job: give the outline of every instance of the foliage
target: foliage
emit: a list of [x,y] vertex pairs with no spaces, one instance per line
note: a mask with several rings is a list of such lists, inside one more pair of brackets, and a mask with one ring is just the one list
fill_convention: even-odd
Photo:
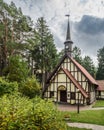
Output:
[[7,77],[9,80],[10,81],[15,81],[20,82],[24,80],[28,77],[28,71],[29,73],[28,68],[28,67],[26,63],[22,58],[23,57],[17,56],[11,56],[9,59],[9,65],[6,69],[5,67],[4,73],[5,71],[5,75],[7,75]]
[[83,60],[83,63],[82,64],[85,69],[86,69],[94,78],[96,74],[96,70],[92,60],[89,56],[85,56]]
[[0,100],[0,130],[7,130],[5,129],[12,130],[61,130],[66,130],[66,126],[62,119],[61,114],[56,108],[53,104],[53,103],[49,101],[45,101],[41,99],[37,98],[33,99],[35,100],[30,100],[24,97],[22,97],[15,95],[10,95],[8,98],[5,94]]
[[97,57],[98,55],[98,67],[97,76],[96,74],[97,78],[97,79],[101,80],[104,79],[104,47],[98,50],[98,52]]
[[2,78],[0,78],[0,96],[1,96],[5,94],[12,94],[18,91],[18,84],[15,82],[9,82],[5,80]]
[[7,130],[5,129],[11,130],[15,130],[19,129],[18,130],[23,128],[23,124],[24,122],[24,127],[26,127],[26,125],[24,121],[25,119],[26,121],[26,116],[28,116],[29,109],[30,111],[32,106],[31,100],[30,102],[27,98],[23,97],[22,98],[16,95],[10,95],[8,96],[6,95],[4,96],[0,99],[0,130]]
[[19,86],[20,86],[19,89],[20,92],[24,95],[30,97],[28,98],[33,98],[38,95],[40,95],[40,85],[36,79],[37,78],[33,77],[31,78],[27,78],[26,80],[21,82]]
[[81,53],[81,49],[76,46],[73,48],[73,57],[78,63],[82,64],[82,58]]
[[34,44],[34,48],[35,49],[31,50],[32,56],[35,62],[36,71],[38,70],[51,72],[56,65],[57,61],[57,57],[58,57],[56,48],[54,42],[53,37],[46,23],[46,22],[43,17],[42,17],[38,19],[36,25],[34,33],[34,39],[33,39],[35,43]]
[[0,23],[0,73],[1,77],[3,74],[2,72],[4,68],[8,66],[8,58],[16,54],[24,54],[24,51],[25,53],[27,47],[27,43],[26,41],[29,37],[30,39],[30,31],[32,34],[32,22],[30,18],[31,17],[26,16],[22,14],[21,8],[17,8],[13,2],[9,5],[4,2],[1,0],[0,1],[0,18],[1,16]]
[[89,56],[86,56],[83,58],[82,59],[81,52],[80,48],[79,48],[75,46],[73,49],[73,58],[87,70],[93,77],[96,77],[96,69],[92,60]]

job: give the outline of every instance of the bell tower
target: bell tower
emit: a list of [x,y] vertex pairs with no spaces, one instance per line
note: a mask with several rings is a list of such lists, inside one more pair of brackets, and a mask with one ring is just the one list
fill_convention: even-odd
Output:
[[70,57],[72,53],[72,47],[73,41],[72,43],[70,33],[70,29],[69,16],[71,15],[66,15],[68,18],[67,30],[66,37],[66,41],[64,42],[65,48],[65,54],[68,54]]

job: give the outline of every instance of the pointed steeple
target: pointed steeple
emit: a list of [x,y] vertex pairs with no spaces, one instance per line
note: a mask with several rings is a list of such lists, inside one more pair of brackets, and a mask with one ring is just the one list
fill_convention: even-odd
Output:
[[65,54],[68,54],[70,57],[72,53],[72,47],[73,41],[72,43],[70,33],[70,29],[69,16],[71,15],[66,15],[68,18],[67,33],[66,36],[66,41],[64,42],[65,46]]
[[68,17],[68,22],[67,29],[66,40],[70,40],[70,26],[69,19],[69,15],[65,15]]

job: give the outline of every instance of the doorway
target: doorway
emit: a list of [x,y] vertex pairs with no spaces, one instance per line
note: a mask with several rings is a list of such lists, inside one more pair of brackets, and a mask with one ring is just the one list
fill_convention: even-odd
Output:
[[67,95],[66,90],[61,90],[60,93],[60,102],[67,102]]

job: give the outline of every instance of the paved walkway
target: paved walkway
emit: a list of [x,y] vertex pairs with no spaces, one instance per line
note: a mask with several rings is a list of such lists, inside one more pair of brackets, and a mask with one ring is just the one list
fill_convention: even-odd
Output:
[[80,123],[67,123],[69,126],[74,127],[83,128],[95,130],[104,130],[104,126],[92,124]]

